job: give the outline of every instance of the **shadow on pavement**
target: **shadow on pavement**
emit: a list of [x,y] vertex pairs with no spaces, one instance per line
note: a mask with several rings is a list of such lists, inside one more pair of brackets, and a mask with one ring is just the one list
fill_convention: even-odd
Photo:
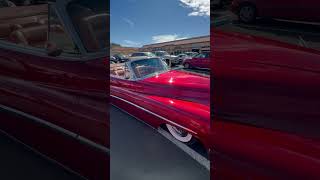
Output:
[[172,143],[160,134],[154,129],[123,112],[113,106],[110,107],[111,125],[111,179],[117,179],[124,180],[128,179],[133,180],[176,180],[180,179],[189,180],[209,180],[210,176],[210,172]]

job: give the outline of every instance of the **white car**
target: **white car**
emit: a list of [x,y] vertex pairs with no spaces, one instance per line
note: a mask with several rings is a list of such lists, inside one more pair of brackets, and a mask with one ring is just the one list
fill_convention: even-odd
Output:
[[156,57],[155,54],[154,54],[150,52],[135,52],[131,54],[128,59],[130,60],[135,59],[139,57]]
[[170,65],[174,65],[179,64],[179,62],[177,58],[177,56],[171,55],[165,51],[154,51],[153,53],[158,57],[162,58],[168,65],[170,67],[172,66]]

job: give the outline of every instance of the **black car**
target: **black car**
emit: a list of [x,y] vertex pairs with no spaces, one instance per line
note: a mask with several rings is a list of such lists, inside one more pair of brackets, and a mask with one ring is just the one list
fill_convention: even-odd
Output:
[[125,56],[122,54],[116,54],[112,56],[114,57],[114,58],[117,63],[123,63],[128,61],[129,59]]

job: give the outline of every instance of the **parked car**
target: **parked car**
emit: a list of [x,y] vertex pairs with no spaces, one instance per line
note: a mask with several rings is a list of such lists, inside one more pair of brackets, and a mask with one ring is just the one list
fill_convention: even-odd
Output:
[[118,63],[118,60],[113,56],[110,57],[110,62],[111,64]]
[[182,62],[187,58],[191,58],[186,54],[178,54],[176,58],[177,58],[180,64],[182,64]]
[[177,56],[171,55],[165,51],[154,51],[153,53],[158,57],[162,58],[168,65],[170,67],[174,65],[176,65],[180,63],[178,59],[177,60]]
[[211,108],[212,118],[211,133],[212,163],[212,179],[320,179],[320,130],[320,95],[320,52],[315,50],[261,37],[224,30],[214,26],[211,30],[212,44],[214,44],[214,51],[211,65],[213,89],[211,99],[212,104]]
[[199,54],[198,52],[186,52],[182,53],[185,54],[191,57],[193,57]]
[[110,88],[111,103],[124,110],[130,114],[142,120],[156,128],[160,127],[167,128],[172,135],[178,140],[185,143],[191,143],[198,139],[207,147],[210,120],[209,103],[210,89],[209,78],[204,76],[196,75],[188,72],[176,70],[169,70],[165,62],[156,57],[146,57],[119,64],[114,64],[110,65],[110,77],[111,81]]
[[137,52],[133,53],[129,56],[132,57],[155,57],[155,54],[154,54],[150,52]]
[[117,63],[121,63],[125,62],[129,60],[130,59],[122,54],[114,54],[113,56],[115,59]]
[[[109,40],[107,34],[107,3],[96,0],[57,0],[48,4],[32,6],[22,6],[2,8],[0,12],[0,108],[1,115],[0,122],[0,129],[36,151],[47,157],[54,162],[71,171],[88,179],[109,179],[109,149],[108,88],[109,77],[107,65],[109,64],[107,50]],[[4,116],[11,116],[7,120]]]
[[176,58],[178,59],[180,65],[181,64],[182,64],[185,59],[190,59],[198,54],[199,53],[193,52],[184,52],[186,53],[178,54]]
[[186,59],[182,63],[184,67],[188,69],[189,68],[195,68],[210,69],[210,52],[204,52],[202,53],[194,56],[194,57]]
[[253,23],[257,17],[272,18],[284,19],[289,20],[301,21],[320,22],[320,15],[318,10],[320,9],[320,2],[316,0],[303,1],[299,0],[287,1],[265,0],[233,0],[231,7],[232,11],[239,16],[239,20],[245,23]]

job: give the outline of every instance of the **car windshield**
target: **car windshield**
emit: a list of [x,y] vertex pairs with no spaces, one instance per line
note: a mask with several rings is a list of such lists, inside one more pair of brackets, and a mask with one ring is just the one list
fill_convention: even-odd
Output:
[[155,55],[158,56],[162,56],[169,55],[167,52],[163,51],[162,51],[155,52]]
[[137,52],[139,53],[134,53],[130,56],[133,57],[146,56],[150,57],[154,57],[155,55],[153,53],[149,52]]
[[126,57],[124,55],[120,54],[116,54],[115,56],[121,59],[124,59]]
[[188,56],[191,56],[192,57],[196,55],[196,53],[188,52],[184,53]]
[[197,58],[202,58],[203,56],[203,54],[198,54],[193,57]]
[[138,60],[131,62],[131,67],[134,73],[137,78],[143,78],[152,76],[163,72],[168,71],[168,69],[164,62],[161,60],[157,58],[152,58],[154,59],[146,59]]
[[150,52],[147,52],[146,54],[145,52],[146,56],[150,57],[154,57],[156,55]]

